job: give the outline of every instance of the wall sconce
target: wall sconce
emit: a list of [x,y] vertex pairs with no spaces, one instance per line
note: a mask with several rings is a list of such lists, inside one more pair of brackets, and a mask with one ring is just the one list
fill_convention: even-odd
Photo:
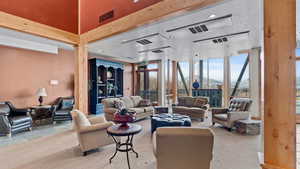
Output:
[[59,81],[57,80],[50,80],[50,85],[58,85],[59,83]]

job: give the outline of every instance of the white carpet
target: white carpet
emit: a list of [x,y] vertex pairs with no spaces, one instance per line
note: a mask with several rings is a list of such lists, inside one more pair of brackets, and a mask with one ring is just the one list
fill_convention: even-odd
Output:
[[[118,154],[110,165],[108,161],[109,158],[114,152],[115,147],[112,145],[102,148],[97,152],[92,153],[85,157],[81,156],[78,146],[77,138],[74,132],[69,131],[65,131],[61,133],[36,139],[23,143],[8,146],[0,148],[0,168],[3,169],[127,169],[126,157],[126,153],[118,153]],[[213,127],[216,136],[215,141],[214,152],[213,169],[259,169],[257,154],[260,146],[260,136],[243,136],[233,132],[231,133],[219,127]],[[150,126],[150,120],[145,120],[137,123],[144,127],[143,132],[136,136],[134,140],[135,149],[141,157],[135,158],[134,154],[129,155],[132,169],[155,169],[155,159],[152,152],[152,148]],[[192,126],[209,126],[206,123],[194,122]]]

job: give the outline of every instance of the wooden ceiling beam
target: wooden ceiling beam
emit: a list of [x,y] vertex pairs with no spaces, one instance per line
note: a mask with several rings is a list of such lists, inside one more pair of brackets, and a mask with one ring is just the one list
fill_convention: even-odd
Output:
[[79,42],[79,35],[65,31],[46,25],[39,23],[20,17],[13,15],[0,11],[0,27],[11,29],[18,31],[27,33],[55,40],[70,44],[78,44]]
[[210,5],[216,4],[225,0],[164,0],[155,4],[124,17],[99,27],[85,33],[80,36],[87,42],[92,42],[106,38],[116,34],[122,33],[135,28],[146,24],[151,23],[167,16],[174,15],[178,15],[184,12],[198,8],[206,7]]

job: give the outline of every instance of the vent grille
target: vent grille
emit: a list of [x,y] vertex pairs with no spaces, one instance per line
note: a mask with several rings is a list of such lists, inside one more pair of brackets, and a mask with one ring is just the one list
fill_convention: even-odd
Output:
[[114,10],[113,10],[111,11],[110,11],[104,14],[99,17],[99,23],[101,23],[105,21],[114,17]]
[[221,38],[213,39],[212,42],[215,43],[215,44],[228,42],[228,38],[227,37],[223,37]]
[[152,42],[146,39],[142,39],[142,40],[135,41],[138,43],[142,45],[147,45],[152,43]]
[[163,53],[163,51],[161,50],[155,50],[151,52],[155,53]]
[[190,32],[192,32],[194,34],[203,32],[207,32],[208,30],[207,26],[205,25],[199,25],[197,26],[196,26],[188,28]]

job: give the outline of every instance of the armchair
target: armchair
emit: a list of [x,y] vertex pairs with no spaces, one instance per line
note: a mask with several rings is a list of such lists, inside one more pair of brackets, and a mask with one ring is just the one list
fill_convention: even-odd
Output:
[[231,131],[235,121],[240,120],[244,120],[249,118],[250,116],[249,109],[252,103],[252,100],[247,98],[235,98],[231,99],[229,104],[229,108],[213,108],[212,111],[212,121],[213,125],[216,123],[218,123],[228,128],[228,131]]
[[211,169],[211,162],[213,158],[214,134],[211,129],[196,128],[172,127],[164,127],[158,128],[153,137],[154,154],[155,154],[157,161],[157,169]]
[[59,97],[56,101],[52,106],[51,110],[52,114],[52,118],[54,123],[58,121],[68,121],[72,120],[71,111],[73,110],[74,102],[74,98],[72,97]]
[[30,110],[28,109],[21,109],[15,108],[13,104],[10,102],[3,102],[1,103],[0,104],[0,135],[6,135],[10,136],[13,134],[23,131],[28,130],[32,130],[32,119],[30,115]]
[[84,156],[87,155],[87,151],[98,148],[102,146],[108,145],[114,143],[113,139],[107,135],[107,128],[114,124],[111,122],[107,122],[105,118],[102,116],[95,117],[89,118],[86,117],[85,114],[77,110],[73,110],[71,114],[73,119],[74,124],[74,128],[77,134],[81,151],[82,151]]

